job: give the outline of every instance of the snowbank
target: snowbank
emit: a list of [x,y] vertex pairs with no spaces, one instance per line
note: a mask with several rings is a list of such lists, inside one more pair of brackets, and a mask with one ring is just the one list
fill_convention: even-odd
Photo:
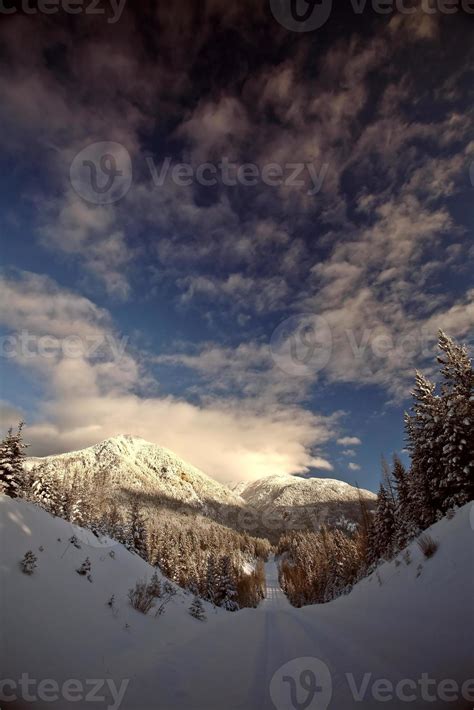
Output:
[[[187,612],[192,598],[181,591],[161,618],[140,615],[129,606],[126,595],[136,580],[151,575],[151,567],[119,545],[83,545],[80,551],[67,542],[72,533],[70,525],[31,505],[0,497],[2,620],[2,644],[0,662],[4,678],[17,679],[24,673],[37,680],[110,679],[115,684],[98,708],[185,710],[262,710],[275,707],[279,710],[294,708],[290,693],[292,682],[298,690],[300,702],[308,696],[299,684],[302,672],[313,669],[320,682],[308,710],[364,708],[457,708],[472,708],[474,701],[461,696],[461,687],[473,675],[474,569],[472,504],[460,509],[452,520],[445,519],[428,531],[439,543],[439,550],[426,561],[415,542],[409,547],[409,565],[402,555],[357,585],[350,594],[331,603],[297,610],[282,602],[277,589],[261,608],[230,614],[205,605],[208,622],[195,621]],[[31,577],[20,572],[19,561],[30,548],[38,556],[38,568]],[[75,572],[86,556],[92,561],[92,583]],[[91,708],[91,702],[67,702],[63,696],[55,708]],[[124,680],[129,680],[123,696],[117,699],[114,694]],[[116,615],[106,604],[113,593],[117,601]],[[271,584],[278,584],[273,569]],[[474,694],[474,684],[465,688]],[[14,707],[3,701],[2,708]]]

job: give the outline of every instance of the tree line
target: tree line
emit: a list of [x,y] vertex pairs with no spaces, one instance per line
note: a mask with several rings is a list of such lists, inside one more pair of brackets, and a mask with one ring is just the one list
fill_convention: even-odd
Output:
[[438,344],[440,352],[437,361],[440,366],[440,382],[436,384],[417,371],[410,412],[405,413],[405,432],[412,465],[407,469],[396,455],[391,466],[383,461],[383,476],[374,513],[370,513],[361,498],[361,522],[354,534],[343,530],[323,528],[316,532],[292,532],[281,537],[278,547],[281,556],[280,577],[282,586],[294,605],[326,602],[350,590],[355,583],[372,572],[380,562],[392,560],[414,539],[430,526],[455,509],[474,499],[474,374],[467,347],[456,343],[440,330]]

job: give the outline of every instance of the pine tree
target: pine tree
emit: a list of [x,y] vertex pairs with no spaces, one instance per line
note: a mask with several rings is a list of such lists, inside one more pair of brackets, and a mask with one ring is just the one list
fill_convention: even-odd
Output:
[[239,607],[237,600],[237,591],[232,569],[230,557],[227,555],[221,558],[219,573],[218,600],[218,605],[232,612],[237,611]]
[[205,588],[206,586],[206,597],[211,603],[215,604],[217,600],[217,584],[218,580],[217,578],[216,561],[214,555],[210,552],[207,562]]
[[444,406],[443,430],[441,435],[442,453],[439,462],[440,474],[440,489],[442,500],[439,507],[444,514],[452,506],[463,505],[474,498],[474,372],[466,347],[458,345],[440,330],[439,335],[439,346],[441,353],[437,361],[443,366],[441,372],[444,379],[441,396]]
[[58,483],[51,474],[44,470],[40,470],[34,472],[34,478],[31,490],[33,498],[38,504],[46,510],[54,515],[58,514],[60,506],[60,497]]
[[22,436],[23,422],[20,422],[16,434],[11,427],[0,445],[0,493],[4,493],[10,497],[15,498],[21,493],[23,479],[25,474],[23,468],[24,450],[27,446],[23,443]]
[[395,455],[393,462],[393,472],[394,486],[396,491],[395,514],[395,547],[397,551],[405,548],[408,542],[415,536],[418,531],[417,527],[414,522],[415,512],[412,507],[410,485],[408,473],[398,456]]
[[442,413],[442,403],[439,397],[435,395],[435,384],[431,382],[421,373],[417,372],[415,388],[412,393],[414,403],[411,409],[412,414],[405,414],[405,427],[408,439],[408,447],[412,460],[412,471],[413,479],[411,485],[413,508],[416,512],[417,519],[413,521],[423,530],[435,522],[437,505],[436,499],[439,495],[439,480],[440,476],[439,465],[442,449],[441,439],[443,418]]
[[189,614],[199,621],[205,621],[206,617],[203,604],[199,597],[195,596],[193,601],[189,609]]
[[21,560],[20,565],[22,570],[25,574],[29,575],[33,574],[34,569],[37,567],[37,557],[31,550],[26,552],[23,559]]
[[375,531],[374,538],[376,554],[380,558],[389,560],[393,556],[395,536],[395,513],[393,500],[391,494],[387,492],[383,483],[380,486],[376,509],[374,524]]
[[126,540],[126,547],[129,549],[134,551],[144,559],[147,559],[147,533],[144,519],[138,499],[134,497],[131,502],[129,510]]
[[150,581],[148,585],[148,592],[152,597],[160,598],[162,593],[161,581],[156,570],[155,570]]

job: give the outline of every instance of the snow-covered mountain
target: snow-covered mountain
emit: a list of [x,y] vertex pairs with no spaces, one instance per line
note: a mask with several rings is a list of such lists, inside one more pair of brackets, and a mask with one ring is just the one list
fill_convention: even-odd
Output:
[[333,479],[305,478],[288,475],[276,475],[263,478],[253,482],[236,484],[232,490],[244,499],[247,505],[274,520],[282,519],[285,528],[312,527],[324,523],[332,524],[346,521],[350,522],[358,518],[360,511],[360,497],[364,500],[370,510],[378,497],[369,491],[356,488],[345,482]]
[[[232,490],[256,508],[265,507],[270,503],[277,507],[294,506],[341,501],[354,502],[359,501],[359,489],[345,482],[333,479],[305,478],[289,475],[276,475],[258,479],[257,481],[237,484]],[[361,490],[362,497],[368,500],[376,500],[376,495],[366,490]]]
[[242,498],[195,467],[185,462],[172,452],[162,447],[134,436],[120,435],[83,450],[41,458],[26,458],[27,469],[51,474],[70,481],[76,476],[80,481],[87,482],[93,479],[111,491],[124,492],[134,491],[143,494],[150,504],[179,507],[219,517],[219,513],[228,514],[229,510],[240,509],[244,504]]
[[[84,483],[93,482],[113,495],[137,492],[142,496],[144,503],[150,506],[203,514],[228,525],[276,540],[283,530],[317,527],[321,524],[356,520],[359,514],[359,491],[348,483],[327,479],[305,479],[289,475],[270,476],[250,483],[241,483],[231,488],[221,484],[165,448],[136,437],[120,435],[83,450],[42,458],[29,457],[25,467],[38,473],[53,475],[70,482],[75,478]],[[370,506],[377,498],[374,494],[364,490],[360,493]]]

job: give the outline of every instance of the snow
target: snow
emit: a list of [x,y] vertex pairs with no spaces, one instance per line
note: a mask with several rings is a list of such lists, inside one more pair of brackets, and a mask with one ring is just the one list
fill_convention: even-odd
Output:
[[[407,565],[401,555],[358,584],[350,594],[327,604],[297,609],[290,606],[278,586],[277,571],[273,558],[267,563],[268,599],[257,609],[247,609],[231,614],[204,604],[208,620],[200,623],[187,613],[193,598],[181,591],[160,618],[140,615],[127,604],[126,593],[138,578],[150,577],[152,570],[143,560],[110,541],[77,549],[67,543],[72,526],[32,505],[0,496],[2,623],[1,667],[5,678],[17,678],[26,671],[36,679],[95,678],[114,679],[118,688],[123,679],[131,679],[120,707],[125,710],[223,710],[266,710],[275,706],[280,710],[290,710],[289,682],[281,682],[281,676],[298,678],[297,669],[316,668],[326,697],[332,688],[332,701],[328,709],[377,708],[382,704],[371,695],[376,679],[417,681],[425,674],[439,682],[448,678],[460,684],[472,676],[474,597],[472,503],[461,508],[451,520],[445,518],[428,531],[439,543],[439,550],[427,561],[415,542],[410,547],[411,564]],[[410,707],[471,709],[473,701],[449,703],[440,699],[424,703],[419,697]],[[29,548],[38,556],[38,567],[30,577],[22,573],[18,564]],[[367,674],[371,674],[363,703],[353,699],[347,674],[353,674],[352,683],[359,687]],[[92,562],[92,584],[75,572],[87,556]],[[116,596],[118,613],[115,617],[106,604],[112,594]],[[383,705],[399,710],[407,704],[396,700]],[[308,710],[323,710],[324,705],[311,703]],[[96,704],[98,708],[113,705],[110,701]],[[63,710],[70,705],[63,701],[58,706]],[[286,673],[279,669],[291,662]],[[115,560],[108,555],[113,548]]]
[[108,439],[94,446],[78,451],[41,458],[26,458],[25,465],[29,470],[36,469],[71,481],[76,474],[84,482],[98,475],[107,475],[107,485],[117,491],[125,489],[139,491],[166,501],[171,500],[205,513],[210,506],[222,509],[223,515],[230,508],[238,509],[245,503],[240,497],[195,467],[185,462],[169,450],[140,438],[127,435],[120,435]]

